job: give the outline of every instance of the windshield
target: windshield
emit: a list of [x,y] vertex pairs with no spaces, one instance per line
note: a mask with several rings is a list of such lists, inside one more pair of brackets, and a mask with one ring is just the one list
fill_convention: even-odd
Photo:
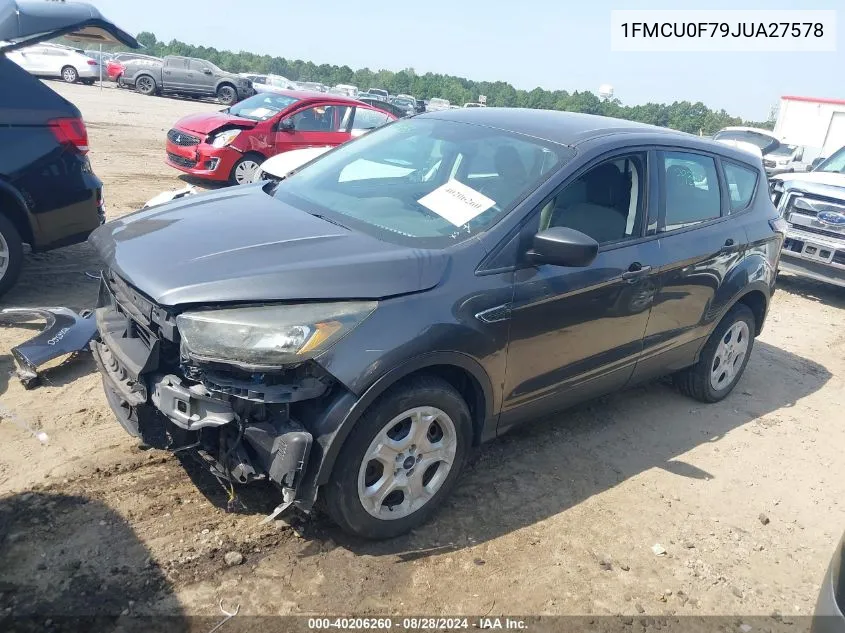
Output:
[[309,212],[388,241],[425,248],[439,248],[460,242],[487,229],[504,216],[529,193],[575,155],[573,150],[561,145],[490,128],[450,121],[409,119],[383,127],[335,150],[298,172],[297,177],[282,182],[275,191],[276,198]]
[[729,130],[719,132],[714,136],[714,140],[729,140],[746,142],[754,145],[764,151],[773,144],[779,143],[775,137],[756,132],[748,131],[743,131]]
[[259,121],[266,121],[287,108],[298,100],[297,98],[285,95],[262,93],[244,100],[229,108],[229,114],[243,118]]
[[782,157],[791,157],[796,150],[797,150],[797,146],[793,145],[781,145],[768,153],[769,156]]
[[393,101],[393,104],[402,107],[413,106],[414,102],[408,99],[400,98],[398,98]]
[[840,173],[845,174],[845,147],[843,147],[819,164],[813,171],[823,172]]

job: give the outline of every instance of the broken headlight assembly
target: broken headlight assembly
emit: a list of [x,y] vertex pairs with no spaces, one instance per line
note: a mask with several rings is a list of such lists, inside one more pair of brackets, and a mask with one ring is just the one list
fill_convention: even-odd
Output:
[[177,326],[185,349],[190,357],[196,360],[226,363],[250,369],[271,369],[302,362],[313,357],[329,348],[368,317],[377,308],[377,302],[337,302],[293,305],[272,305],[187,312],[177,316]]
[[216,134],[212,137],[211,142],[212,147],[217,148],[221,148],[227,146],[233,142],[242,131],[239,129],[230,129]]

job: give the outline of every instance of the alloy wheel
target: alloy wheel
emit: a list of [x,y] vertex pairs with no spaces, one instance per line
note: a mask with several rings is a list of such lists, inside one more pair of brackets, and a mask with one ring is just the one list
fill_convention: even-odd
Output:
[[712,388],[717,391],[721,391],[731,385],[742,367],[749,346],[750,334],[748,326],[745,321],[736,321],[727,331],[720,341],[717,347],[711,367],[710,379]]
[[366,452],[359,468],[358,481],[358,494],[361,505],[370,515],[383,520],[401,519],[419,510],[431,500],[446,480],[454,463],[457,447],[457,434],[454,422],[445,412],[437,408],[425,406],[411,409],[398,415],[388,422],[376,435]]
[[74,68],[70,67],[65,67],[62,72],[62,77],[65,82],[70,83],[75,83],[78,77],[78,73]]
[[0,233],[0,281],[4,277],[9,267],[10,255],[11,255],[9,245],[2,233]]

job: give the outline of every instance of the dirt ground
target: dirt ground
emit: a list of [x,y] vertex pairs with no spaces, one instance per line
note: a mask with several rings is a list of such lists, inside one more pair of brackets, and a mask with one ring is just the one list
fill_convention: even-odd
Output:
[[[243,491],[238,512],[227,512],[224,491],[198,467],[160,451],[141,451],[112,418],[91,359],[84,355],[50,371],[46,385],[27,392],[13,376],[9,349],[40,329],[37,323],[0,326],[0,610],[4,613],[218,614],[218,600],[241,605],[241,614],[633,614],[782,614],[785,618],[812,613],[820,582],[836,542],[845,528],[845,424],[845,331],[845,291],[786,276],[741,383],[725,402],[708,406],[684,398],[663,381],[635,388],[535,423],[484,447],[445,508],[427,526],[389,543],[364,543],[346,537],[324,519],[259,524],[276,500],[263,489]],[[92,165],[104,183],[109,218],[129,213],[158,192],[185,184],[163,163],[165,132],[180,115],[219,108],[213,104],[142,96],[117,89],[53,84],[49,84],[78,105],[89,127]],[[28,258],[20,284],[0,301],[1,306],[64,305],[78,309],[92,306],[98,284],[84,274],[99,270],[95,255],[85,244]],[[230,550],[242,553],[244,564],[228,567],[222,559]],[[49,435],[46,445],[34,437],[37,430]]]

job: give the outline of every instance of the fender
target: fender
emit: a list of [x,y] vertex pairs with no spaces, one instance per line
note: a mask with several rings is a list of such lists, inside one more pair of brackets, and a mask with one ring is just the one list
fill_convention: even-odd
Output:
[[[14,187],[5,180],[0,179],[0,192],[7,194],[16,202],[19,208],[15,209],[8,213],[8,217],[14,221],[19,229],[23,229],[21,236],[24,241],[31,244],[33,239],[34,233],[31,215],[27,204],[22,194]],[[0,209],[0,212],[6,212],[6,209]]]
[[478,362],[468,355],[458,352],[432,352],[415,357],[384,374],[371,385],[351,406],[343,418],[331,415],[332,409],[317,424],[313,430],[316,439],[323,447],[323,455],[316,478],[317,485],[327,484],[338,454],[349,433],[366,410],[383,392],[403,378],[422,369],[439,365],[449,365],[462,368],[472,375],[481,387],[484,396],[485,408],[483,419],[475,439],[480,442],[495,437],[496,422],[492,408],[493,398],[493,386],[486,372]]
[[766,258],[759,254],[752,253],[745,257],[738,265],[731,269],[719,289],[713,303],[714,309],[706,335],[703,339],[694,359],[698,360],[700,353],[713,331],[731,308],[749,294],[755,291],[761,292],[765,300],[763,317],[757,325],[758,334],[762,329],[765,317],[767,313],[775,283],[775,272]]

